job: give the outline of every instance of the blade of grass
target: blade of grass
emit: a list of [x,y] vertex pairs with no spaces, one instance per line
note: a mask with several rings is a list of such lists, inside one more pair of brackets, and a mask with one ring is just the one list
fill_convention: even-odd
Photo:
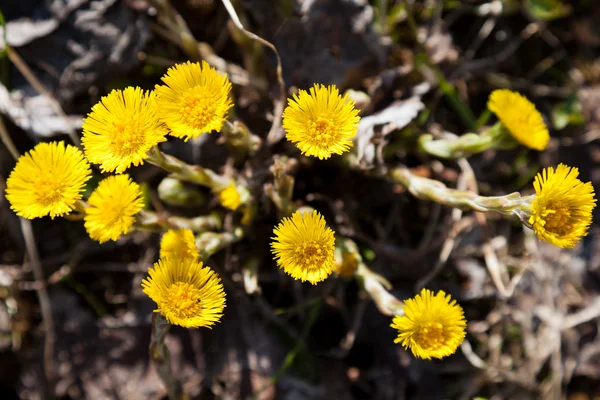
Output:
[[476,119],[471,109],[460,97],[456,89],[445,77],[441,70],[430,59],[423,43],[419,42],[417,32],[417,26],[411,9],[405,0],[406,13],[408,25],[412,35],[420,51],[416,58],[417,65],[420,62],[432,70],[436,77],[440,89],[448,101],[450,105],[455,111],[469,130],[473,130],[476,125]]
[[278,380],[282,378],[290,367],[292,366],[298,354],[305,346],[305,342],[319,314],[322,303],[322,299],[318,299],[311,304],[307,320],[304,326],[300,336],[296,342],[293,349],[287,353],[280,367],[270,379],[268,384],[256,391],[251,398],[254,400],[259,398],[261,393],[267,389],[272,385],[276,384]]

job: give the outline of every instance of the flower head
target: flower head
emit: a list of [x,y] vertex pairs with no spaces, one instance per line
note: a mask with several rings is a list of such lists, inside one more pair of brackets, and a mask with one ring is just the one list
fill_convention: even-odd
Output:
[[336,260],[334,269],[336,273],[345,278],[349,278],[354,276],[358,266],[359,260],[356,253],[350,252],[342,252]]
[[357,133],[359,121],[358,110],[354,108],[354,102],[346,95],[342,97],[335,85],[326,87],[316,83],[309,91],[300,90],[298,95],[293,95],[293,99],[288,99],[288,104],[283,114],[283,127],[287,133],[287,139],[295,144],[305,156],[315,156],[321,159],[327,159],[333,154],[341,154],[349,150],[352,146],[352,139]]
[[100,171],[122,173],[132,165],[137,166],[143,163],[149,150],[160,142],[166,141],[167,128],[158,120],[155,102],[156,95],[152,92],[145,92],[139,87],[129,87],[123,90],[114,90],[94,106],[83,123],[83,134],[82,143],[87,157],[90,162],[100,165]]
[[144,203],[139,185],[126,174],[109,177],[101,181],[98,186],[90,196],[88,200],[89,206],[86,208],[85,221],[84,225],[91,238],[101,243],[111,240],[115,241],[122,235],[127,233],[135,221],[135,216],[142,208]]
[[160,245],[160,257],[163,258],[171,257],[190,258],[195,260],[199,260],[199,254],[195,242],[195,238],[193,232],[189,229],[171,229],[166,232],[162,238]]
[[208,267],[203,267],[203,262],[188,258],[168,257],[159,259],[149,271],[149,277],[142,281],[143,292],[147,294],[158,306],[157,312],[159,312],[172,324],[188,328],[195,327],[210,327],[220,320],[225,306],[225,295],[220,277]]
[[334,271],[339,275],[345,278],[350,278],[356,274],[359,264],[363,261],[356,243],[349,239],[345,239],[337,243],[335,250],[335,262]]
[[7,181],[6,198],[17,215],[30,219],[46,216],[54,217],[68,214],[74,207],[77,200],[81,199],[85,183],[91,176],[91,169],[80,150],[73,146],[66,145],[62,142],[39,143],[29,152],[19,158]]
[[219,201],[222,206],[231,210],[236,210],[242,203],[240,194],[233,182],[223,189],[224,190],[219,191]]
[[465,335],[466,321],[461,307],[444,292],[440,291],[434,296],[433,292],[427,289],[422,289],[421,293],[416,295],[413,299],[406,300],[403,309],[405,315],[394,317],[391,326],[399,331],[398,337],[393,341],[400,344],[405,348],[410,348],[414,356],[421,359],[442,358],[454,354],[459,345],[463,342]]
[[488,109],[496,115],[503,125],[518,142],[525,146],[540,151],[545,149],[550,139],[549,133],[542,116],[528,99],[517,92],[513,92],[507,89],[500,89],[492,92],[488,101]]
[[166,85],[157,85],[155,91],[158,97],[157,105],[161,112],[161,118],[168,126],[173,136],[187,140],[196,138],[205,132],[220,131],[229,110],[233,104],[229,98],[231,83],[224,74],[219,73],[206,62],[202,60],[202,64],[188,62],[184,64],[177,64],[169,69],[162,80]]
[[316,211],[302,213],[298,211],[289,218],[284,218],[280,224],[274,229],[275,236],[271,245],[277,264],[295,279],[315,284],[325,279],[332,273],[334,266],[334,253],[335,243],[334,232],[326,226],[324,218]]
[[592,212],[596,204],[594,196],[594,188],[590,182],[583,183],[577,178],[579,170],[560,163],[556,169],[550,167],[537,174],[534,184],[536,194],[531,206],[529,221],[535,232],[540,238],[562,248],[574,247],[582,236],[586,236],[588,228],[592,221]]

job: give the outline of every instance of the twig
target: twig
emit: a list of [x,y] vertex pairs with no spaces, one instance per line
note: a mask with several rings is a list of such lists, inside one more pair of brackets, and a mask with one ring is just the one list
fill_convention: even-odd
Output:
[[578,325],[600,317],[600,297],[596,297],[594,301],[589,305],[585,308],[577,312],[567,316],[565,318],[561,328],[563,330],[572,328]]
[[16,161],[19,157],[19,153],[10,137],[2,116],[0,114],[0,139],[2,142],[6,147],[11,154]]
[[502,297],[506,298],[510,297],[510,293],[507,290],[502,278],[503,274],[506,270],[506,266],[500,263],[494,250],[491,245],[489,240],[482,245],[482,250],[487,268],[491,278],[498,291]]
[[[23,218],[19,218],[20,224],[32,270],[35,282],[36,292],[40,306],[45,332],[43,358],[44,373],[46,380],[46,392],[48,399],[54,399],[54,348],[56,341],[56,337],[52,312],[50,301],[40,259],[36,246],[34,234],[30,220]],[[0,137],[14,159],[18,160],[19,154],[8,132],[0,115]]]
[[483,42],[487,39],[495,27],[497,20],[494,16],[491,18],[486,20],[482,25],[475,39],[465,53],[464,60],[472,60],[478,50]]
[[[435,266],[432,270],[417,282],[414,290],[419,291],[426,286],[432,279],[436,277],[443,268],[452,252],[454,248],[457,236],[466,228],[471,225],[471,219],[463,219],[463,210],[456,208],[452,210],[451,218],[453,222],[448,235],[444,242],[439,256]],[[472,169],[466,158],[460,158],[458,163],[462,170],[457,183],[457,189],[460,190],[470,189],[477,193],[477,183]],[[438,207],[439,214],[439,203],[435,203]]]
[[79,138],[74,130],[67,121],[67,116],[58,102],[50,92],[36,76],[26,63],[14,49],[7,47],[7,53],[9,58],[33,88],[40,94],[45,96],[49,99],[51,107],[52,107],[59,117],[61,117],[65,123],[65,127],[67,128],[67,133],[73,144],[79,147],[80,143]]
[[364,316],[366,310],[369,303],[367,299],[360,301],[357,306],[355,311],[353,320],[350,329],[342,340],[340,344],[340,357],[345,357],[352,348],[354,344]]
[[537,24],[529,24],[520,32],[519,36],[498,53],[492,56],[468,62],[462,64],[451,74],[449,79],[453,81],[460,78],[468,73],[473,74],[478,71],[487,72],[490,68],[495,67],[507,60],[518,50],[521,45],[535,33],[538,32],[539,28]]
[[23,218],[19,218],[28,254],[31,262],[34,278],[38,287],[36,291],[41,310],[42,318],[45,328],[45,339],[43,356],[48,398],[54,399],[54,347],[56,340],[53,317],[45,280],[35,241],[34,235],[30,220]]
[[251,39],[256,41],[270,48],[275,54],[277,62],[276,74],[280,89],[279,94],[279,98],[274,101],[273,120],[272,125],[267,137],[267,144],[273,144],[282,139],[281,130],[281,115],[282,117],[286,96],[286,88],[282,73],[282,63],[278,52],[276,48],[273,44],[253,33],[245,29],[238,16],[230,0],[222,0],[222,2],[230,16],[232,21],[238,29]]
[[466,359],[476,368],[481,369],[485,369],[488,367],[485,361],[480,358],[473,350],[471,344],[468,340],[464,340],[461,346],[461,350]]
[[418,28],[413,14],[413,10],[409,1],[404,0],[404,4],[406,9],[406,21],[417,46],[419,50],[419,56],[423,58],[424,64],[432,71],[436,78],[440,90],[446,97],[450,105],[455,110],[457,114],[470,129],[474,129],[476,120],[471,109],[460,97],[457,92],[456,88],[445,76],[439,67],[431,61],[425,46],[418,38]]
[[[34,237],[31,221],[23,218],[19,218],[22,231],[27,251],[35,280],[36,292],[40,306],[43,322],[45,329],[45,337],[43,357],[44,371],[46,382],[46,388],[48,399],[54,399],[54,347],[56,340],[53,317],[49,298],[42,268]],[[0,115],[0,138],[16,161],[19,157],[19,154],[4,125],[2,117]]]

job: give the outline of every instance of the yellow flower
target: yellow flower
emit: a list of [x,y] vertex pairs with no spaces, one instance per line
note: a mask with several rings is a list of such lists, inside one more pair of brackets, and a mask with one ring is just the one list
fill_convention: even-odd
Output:
[[336,273],[345,278],[351,278],[355,273],[357,269],[359,260],[356,253],[350,252],[342,252],[339,259],[336,259],[336,263],[334,269]]
[[333,154],[341,154],[349,150],[353,145],[351,140],[357,133],[359,121],[358,110],[354,108],[354,102],[346,95],[342,97],[335,85],[326,87],[316,83],[309,92],[300,89],[299,94],[293,96],[293,99],[288,99],[288,104],[283,114],[283,127],[287,133],[287,139],[295,144],[305,156],[315,156],[321,159],[327,159]]
[[160,259],[154,264],[154,268],[149,268],[149,277],[142,281],[143,292],[149,296],[159,307],[155,312],[159,312],[172,324],[188,328],[195,327],[210,327],[221,319],[225,305],[225,293],[219,276],[208,267],[203,267],[203,262],[187,258],[175,258]]
[[421,359],[442,358],[454,354],[459,345],[463,342],[465,335],[466,322],[462,308],[443,291],[439,291],[434,297],[433,292],[427,289],[422,289],[421,293],[416,295],[413,299],[406,300],[403,309],[405,315],[394,317],[391,327],[399,330],[399,336],[393,341],[401,344],[405,349],[409,347],[414,356]]
[[536,109],[534,104],[525,97],[516,92],[506,89],[492,91],[488,101],[488,109],[496,115],[503,125],[518,142],[527,147],[540,151],[545,149],[550,139],[549,133],[542,116]]
[[345,278],[351,278],[356,272],[360,263],[363,261],[359,250],[355,242],[350,239],[344,239],[336,244],[335,255],[335,264],[334,271],[339,275]]
[[187,140],[196,138],[205,132],[220,131],[229,110],[233,104],[229,98],[231,83],[224,74],[219,73],[206,62],[198,63],[188,62],[184,64],[177,64],[169,69],[162,80],[166,85],[156,85],[157,105],[162,119],[170,129],[173,136]]
[[86,209],[85,222],[85,227],[91,238],[101,243],[111,240],[115,241],[122,235],[127,233],[135,221],[135,216],[142,208],[144,203],[142,197],[142,193],[138,184],[134,182],[127,174],[123,174],[109,177],[101,181],[98,186],[90,196],[88,200],[89,205]]
[[334,253],[335,243],[334,232],[326,226],[324,218],[316,211],[304,213],[297,211],[289,218],[284,218],[280,224],[274,230],[275,236],[271,245],[275,260],[280,267],[295,279],[315,284],[325,279],[332,273],[334,266]]
[[132,165],[137,166],[143,163],[147,156],[147,152],[157,144],[166,140],[167,128],[158,120],[155,102],[156,95],[152,92],[144,92],[140,87],[129,87],[124,90],[113,90],[109,95],[102,97],[101,101],[92,107],[91,111],[83,123],[83,134],[82,143],[87,157],[90,162],[100,165],[100,171],[122,173]]
[[6,198],[17,215],[30,219],[41,217],[48,215],[52,218],[66,214],[72,211],[77,200],[81,199],[85,183],[91,176],[91,169],[80,150],[73,146],[66,145],[62,142],[39,143],[29,152],[19,158],[7,181]]
[[241,197],[234,183],[230,183],[229,185],[219,192],[219,201],[222,206],[231,210],[236,210],[241,204]]
[[550,167],[537,174],[534,184],[536,194],[531,206],[529,222],[535,232],[540,238],[561,248],[567,248],[574,247],[582,236],[586,236],[588,228],[592,221],[592,212],[596,204],[594,196],[594,188],[590,182],[583,183],[577,177],[579,173],[578,169],[569,167],[563,164],[559,164],[556,170]]
[[189,229],[171,229],[166,232],[162,238],[160,245],[160,258],[172,257],[189,258],[197,260],[199,259],[199,255],[198,250],[195,244],[195,238],[193,232]]

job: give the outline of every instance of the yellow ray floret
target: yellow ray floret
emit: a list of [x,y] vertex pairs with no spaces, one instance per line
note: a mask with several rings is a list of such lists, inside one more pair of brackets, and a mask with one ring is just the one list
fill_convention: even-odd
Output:
[[496,115],[503,125],[518,142],[527,147],[540,151],[545,149],[550,139],[549,132],[544,121],[542,116],[528,99],[517,92],[513,92],[507,89],[500,89],[492,92],[488,101],[488,109]]
[[356,253],[350,252],[340,252],[339,256],[336,260],[334,269],[336,273],[345,278],[349,278],[355,275],[359,262]]
[[354,103],[347,95],[341,96],[336,86],[332,85],[327,87],[316,83],[309,91],[301,90],[292,99],[288,99],[288,104],[283,114],[283,127],[287,133],[286,138],[295,144],[305,156],[316,156],[320,159],[327,159],[333,154],[341,154],[349,150],[352,146],[352,138],[356,135],[360,119],[358,115],[359,111],[354,107]]
[[134,182],[127,174],[123,174],[109,177],[101,181],[98,186],[90,196],[88,200],[89,205],[86,209],[85,219],[85,227],[91,238],[101,243],[111,240],[115,241],[122,235],[128,233],[135,220],[135,216],[142,208],[144,203],[142,197],[142,193],[138,184]]
[[556,169],[550,167],[537,174],[534,184],[536,194],[531,207],[529,222],[539,238],[562,248],[574,247],[582,236],[586,236],[589,227],[592,221],[592,212],[596,204],[594,196],[594,188],[590,182],[583,183],[577,177],[579,173],[577,168],[569,167],[560,163]]
[[440,291],[435,295],[428,288],[423,290],[412,299],[405,300],[404,315],[394,317],[391,327],[396,329],[400,332],[394,342],[399,343],[405,348],[409,348],[414,356],[421,359],[442,358],[454,354],[458,347],[463,341],[465,337],[466,321],[461,307],[444,292]]
[[334,258],[335,244],[334,232],[326,226],[325,219],[316,211],[302,213],[298,211],[289,218],[284,218],[280,224],[274,229],[275,236],[271,245],[276,262],[284,271],[295,279],[315,284],[327,278],[333,271],[335,262]]
[[219,191],[219,201],[222,206],[231,210],[235,211],[241,204],[241,196],[234,183],[233,182],[223,189],[224,190]]
[[169,257],[159,259],[149,271],[149,277],[142,281],[143,292],[149,296],[159,307],[155,312],[159,312],[172,324],[188,328],[203,327],[210,327],[221,320],[225,303],[225,293],[219,276],[208,267],[203,267],[203,262],[187,258],[174,258]]
[[171,135],[187,140],[196,138],[205,132],[220,131],[228,113],[233,104],[229,98],[229,94],[231,90],[231,83],[224,74],[219,73],[206,62],[202,60],[202,64],[188,62],[184,64],[177,64],[169,69],[162,80],[166,85],[156,85],[155,91],[158,97],[157,103],[162,121],[169,127]]
[[171,257],[188,258],[199,260],[199,254],[195,242],[195,238],[193,232],[189,229],[171,229],[166,232],[162,238],[160,245],[160,257],[163,258]]
[[100,171],[122,173],[132,165],[137,166],[143,163],[147,156],[148,151],[157,144],[166,140],[167,129],[158,119],[154,93],[142,90],[138,87],[129,87],[124,90],[113,90],[109,95],[102,97],[101,101],[93,107],[83,124],[83,136],[82,143],[87,157],[90,162],[100,165]]
[[39,143],[29,152],[19,158],[6,183],[6,198],[17,215],[30,219],[47,216],[52,218],[70,213],[73,209],[77,200],[81,199],[85,183],[91,178],[91,169],[80,150],[73,146],[66,145],[62,142]]

